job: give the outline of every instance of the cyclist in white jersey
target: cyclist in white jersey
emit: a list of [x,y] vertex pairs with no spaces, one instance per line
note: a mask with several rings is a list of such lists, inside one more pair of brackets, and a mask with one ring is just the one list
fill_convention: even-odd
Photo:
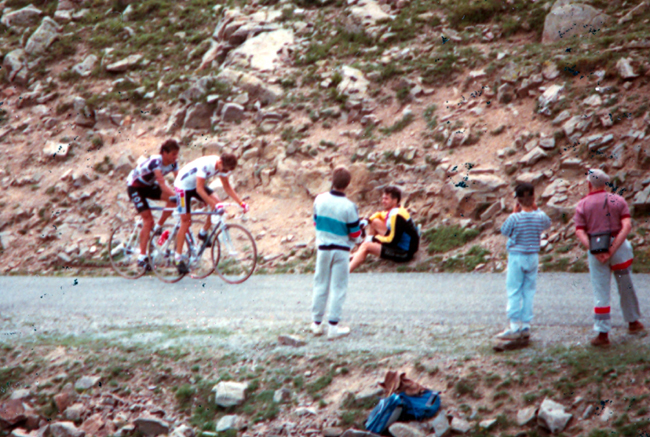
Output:
[[[244,203],[231,186],[228,177],[237,165],[237,157],[232,154],[223,154],[222,156],[210,155],[199,158],[184,166],[178,174],[174,182],[176,192],[178,209],[181,214],[181,225],[177,237],[177,243],[175,261],[180,273],[185,274],[189,272],[187,265],[182,257],[182,253],[185,240],[185,235],[191,225],[191,201],[193,197],[207,203],[213,210],[220,201],[216,194],[206,185],[206,180],[214,176],[218,176],[225,192],[243,208],[244,212],[248,212],[248,205]],[[200,239],[205,240],[211,225],[210,216],[207,216],[206,222],[199,234]]]
[[[175,205],[168,200],[175,194],[172,188],[165,183],[164,176],[169,173],[178,174],[178,165],[177,161],[180,148],[176,140],[168,139],[161,146],[159,155],[153,155],[148,159],[137,165],[129,174],[127,178],[127,192],[143,222],[143,227],[140,234],[140,254],[137,261],[140,266],[150,270],[147,260],[147,247],[151,231],[154,226],[153,218],[148,204],[147,199],[167,201],[167,208]],[[163,224],[172,212],[163,212],[153,234],[159,233]]]

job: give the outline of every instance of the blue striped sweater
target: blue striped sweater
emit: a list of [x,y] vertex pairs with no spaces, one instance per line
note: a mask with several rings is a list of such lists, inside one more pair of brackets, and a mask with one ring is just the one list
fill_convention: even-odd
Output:
[[550,218],[541,210],[537,210],[530,212],[521,212],[511,214],[501,227],[501,233],[509,238],[506,246],[508,251],[525,254],[539,253],[540,247],[540,238],[543,231],[551,226]]
[[323,193],[317,196],[314,203],[314,221],[316,228],[316,243],[319,250],[331,250],[335,249],[344,250],[350,250],[354,245],[361,233],[359,226],[359,220],[357,208],[353,202],[346,198],[344,194],[333,190],[327,193]]

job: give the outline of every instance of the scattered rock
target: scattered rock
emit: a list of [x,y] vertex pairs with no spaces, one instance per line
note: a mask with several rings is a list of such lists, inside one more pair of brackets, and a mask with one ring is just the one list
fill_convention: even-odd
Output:
[[66,419],[73,422],[80,420],[86,409],[84,405],[80,403],[72,405],[67,408],[64,413]]
[[57,143],[53,141],[48,141],[43,149],[43,153],[44,157],[49,159],[53,158],[62,159],[66,158],[69,152],[70,144]]
[[343,433],[344,432],[342,428],[336,427],[327,427],[323,429],[323,437],[340,437]]
[[524,166],[531,166],[540,160],[548,157],[548,156],[541,147],[536,147],[525,155],[519,160],[519,163]]
[[226,103],[223,107],[221,113],[221,117],[224,122],[238,122],[243,120],[244,114],[244,108],[242,105],[235,103]]
[[604,24],[608,21],[610,17],[594,7],[580,3],[567,3],[563,1],[557,1],[545,19],[542,41],[544,43],[556,42],[561,40],[570,43],[584,36],[589,32],[595,32],[601,29]]
[[611,420],[613,418],[614,414],[613,410],[608,406],[606,406],[603,410],[600,415],[600,421],[603,422],[607,422]]
[[495,419],[488,419],[484,420],[479,423],[479,427],[482,429],[489,430],[496,426],[497,422],[497,420]]
[[175,110],[170,117],[168,122],[165,128],[165,132],[170,135],[183,126],[187,111],[185,107],[182,107]]
[[621,79],[626,80],[631,80],[637,78],[639,75],[635,73],[631,64],[631,58],[622,58],[617,61],[616,66],[619,75]]
[[370,432],[357,430],[355,429],[348,429],[340,436],[343,437],[381,437],[377,434]]
[[536,416],[537,409],[534,407],[529,407],[518,411],[517,416],[517,422],[518,426],[526,426],[530,424],[535,420]]
[[280,404],[281,403],[285,403],[290,401],[291,399],[292,394],[290,390],[286,388],[281,388],[277,390],[274,393],[273,401]]
[[86,390],[91,388],[98,384],[100,380],[100,377],[94,376],[84,376],[82,377],[76,381],[75,385],[75,389],[80,390]]
[[22,399],[11,399],[6,401],[0,405],[0,429],[12,426],[26,419],[25,408]]
[[78,74],[83,77],[86,77],[90,75],[94,69],[97,63],[98,59],[97,55],[91,54],[86,57],[83,62],[76,65],[72,67],[72,71]]
[[9,399],[12,400],[26,400],[32,397],[32,394],[29,389],[18,389],[13,391]]
[[367,26],[371,26],[382,20],[388,20],[394,18],[382,10],[378,3],[374,0],[360,0],[356,5],[349,8],[351,17],[358,23]]
[[216,426],[216,432],[223,432],[232,429],[237,429],[236,427],[238,416],[236,415],[226,415],[221,418],[218,422]]
[[21,27],[33,25],[38,22],[38,20],[42,14],[42,11],[30,4],[30,5],[14,11],[10,11],[2,15],[0,22],[7,27]]
[[17,49],[8,53],[4,58],[3,62],[3,66],[7,72],[9,81],[12,83],[20,71],[24,69],[27,70],[26,63],[25,55],[25,51],[21,49]]
[[282,335],[278,336],[278,343],[281,345],[289,346],[294,347],[301,347],[306,345],[307,344],[304,340],[297,336],[293,335]]
[[282,58],[282,51],[286,52],[291,49],[294,44],[294,35],[292,30],[283,28],[269,32],[265,32],[248,39],[241,46],[229,52],[224,66],[236,65],[244,68],[262,71],[273,71],[280,66],[280,61]]
[[[471,428],[471,424],[466,420],[459,418],[454,417],[452,420],[451,425],[451,430],[456,433],[464,434],[468,432]],[[436,437],[441,437],[437,434],[436,432]]]
[[155,436],[163,434],[168,434],[170,430],[169,428],[169,424],[161,419],[155,417],[149,416],[142,416],[137,418],[134,422],[134,424],[137,430],[146,436]]
[[447,418],[444,410],[440,410],[437,414],[435,418],[429,422],[430,427],[434,432],[436,437],[444,437],[448,435],[451,429],[449,422]]
[[144,57],[139,54],[135,54],[129,56],[126,58],[116,62],[108,65],[105,67],[108,72],[117,73],[124,72],[134,67]]
[[231,381],[222,381],[213,388],[216,394],[215,397],[215,403],[220,406],[225,407],[229,407],[241,404],[246,398],[246,391],[248,387],[248,383],[243,383]]
[[58,38],[59,32],[62,28],[59,24],[49,17],[45,17],[36,31],[30,37],[25,47],[25,53],[32,55],[38,55],[43,54],[50,45]]
[[205,103],[198,103],[188,109],[183,124],[184,128],[195,129],[209,129],[212,124],[213,107]]
[[553,433],[556,434],[563,431],[572,417],[572,414],[566,413],[564,406],[547,398],[542,403],[540,407],[537,419],[540,426]]
[[73,422],[57,422],[49,425],[49,431],[52,437],[85,437],[85,432],[79,429],[75,426]]
[[390,434],[395,437],[425,437],[425,434],[419,429],[409,424],[405,423],[397,422],[390,425],[389,430]]

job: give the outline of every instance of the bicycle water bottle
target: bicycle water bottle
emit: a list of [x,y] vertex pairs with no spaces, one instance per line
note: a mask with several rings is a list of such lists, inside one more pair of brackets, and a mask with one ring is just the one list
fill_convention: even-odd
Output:
[[169,237],[170,233],[170,230],[165,230],[159,238],[158,241],[158,245],[161,246],[166,242]]

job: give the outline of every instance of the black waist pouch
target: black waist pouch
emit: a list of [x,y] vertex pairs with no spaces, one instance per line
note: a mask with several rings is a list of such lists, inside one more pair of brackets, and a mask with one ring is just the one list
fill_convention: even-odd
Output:
[[605,232],[603,233],[589,234],[589,247],[590,253],[595,254],[604,253],[608,252],[610,247],[611,241],[611,232]]

